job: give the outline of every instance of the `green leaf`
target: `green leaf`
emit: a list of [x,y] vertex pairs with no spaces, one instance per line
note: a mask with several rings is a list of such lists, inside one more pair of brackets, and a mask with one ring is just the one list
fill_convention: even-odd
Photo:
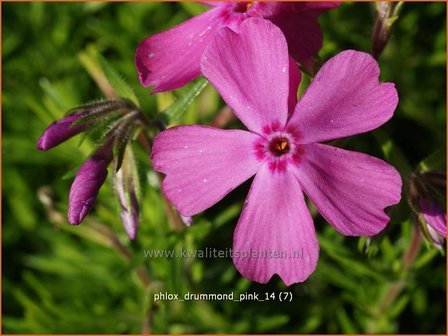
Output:
[[82,164],[78,164],[74,167],[68,170],[61,178],[63,180],[68,180],[73,179],[76,175]]
[[98,55],[98,59],[100,63],[101,67],[105,74],[110,84],[116,92],[119,97],[131,100],[138,107],[140,106],[139,102],[134,92],[131,88],[122,77],[113,68],[106,60],[102,55]]
[[179,3],[185,10],[189,14],[193,16],[198,15],[209,9],[209,7],[205,5],[200,3],[190,2],[179,2]]
[[418,164],[417,169],[418,170],[422,172],[431,171],[443,170],[444,172],[446,165],[446,148],[445,146],[440,148],[423,160]]
[[408,304],[410,300],[410,296],[407,294],[402,296],[401,296],[389,310],[387,313],[389,317],[394,318],[395,318],[405,309]]
[[191,88],[191,89],[164,111],[162,113],[162,118],[167,119],[166,122],[169,123],[179,119],[182,114],[186,112],[189,107],[205,88],[208,82],[205,78],[200,78]]
[[340,310],[336,311],[336,313],[339,323],[344,334],[354,334],[358,333],[358,332],[355,326],[348,315],[346,311],[342,308]]
[[377,142],[380,146],[386,159],[389,163],[393,165],[401,172],[404,177],[408,176],[412,171],[411,167],[403,152],[399,148],[394,142],[390,136],[382,129],[377,129],[376,131],[372,132]]
[[263,332],[275,330],[280,327],[288,323],[289,319],[290,318],[286,315],[275,315],[267,317],[264,316],[258,319],[257,324],[256,323],[258,332]]

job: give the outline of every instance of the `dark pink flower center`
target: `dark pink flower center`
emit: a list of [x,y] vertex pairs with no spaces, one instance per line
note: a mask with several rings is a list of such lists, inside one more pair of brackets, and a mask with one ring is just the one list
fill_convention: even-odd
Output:
[[276,137],[271,140],[269,145],[269,149],[272,154],[276,156],[281,156],[289,152],[290,151],[290,147],[289,140],[285,137],[279,136],[281,137]]
[[284,129],[279,123],[274,122],[270,125],[265,126],[263,129],[263,137],[258,140],[254,145],[255,154],[258,160],[268,162],[270,168],[272,172],[285,171],[289,163],[296,165],[300,163],[301,157],[303,153],[303,147],[299,143],[300,136],[298,131],[292,128],[288,128]]

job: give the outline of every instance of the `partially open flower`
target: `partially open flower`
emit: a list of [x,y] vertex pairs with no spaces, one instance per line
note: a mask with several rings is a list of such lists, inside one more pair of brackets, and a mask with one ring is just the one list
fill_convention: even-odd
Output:
[[420,200],[420,207],[422,216],[427,225],[427,232],[429,236],[431,242],[439,249],[443,247],[443,243],[446,236],[446,212],[436,201],[430,202],[424,200]]
[[412,174],[408,181],[408,185],[409,203],[418,216],[420,227],[422,232],[426,239],[436,247],[440,249],[443,247],[443,243],[447,233],[446,215],[446,211],[442,204],[446,187],[446,174],[438,172],[427,172],[419,174]]

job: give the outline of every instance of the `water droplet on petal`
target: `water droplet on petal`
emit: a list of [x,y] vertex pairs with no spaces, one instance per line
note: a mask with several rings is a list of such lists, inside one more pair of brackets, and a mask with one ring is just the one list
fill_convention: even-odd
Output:
[[188,146],[184,146],[184,149],[188,149]]
[[205,184],[208,180],[207,179],[203,179],[203,181]]
[[286,71],[286,67],[283,67],[282,70],[283,73],[287,72]]
[[155,54],[154,53],[150,53],[148,56],[149,59],[150,57],[150,59],[155,57]]

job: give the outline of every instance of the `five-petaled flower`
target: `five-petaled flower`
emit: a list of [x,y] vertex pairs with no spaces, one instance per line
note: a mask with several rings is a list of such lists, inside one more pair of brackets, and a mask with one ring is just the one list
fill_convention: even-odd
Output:
[[[303,190],[325,219],[342,234],[352,236],[372,236],[384,229],[389,220],[383,209],[400,202],[402,179],[394,167],[377,158],[319,143],[374,130],[391,118],[398,102],[398,96],[393,83],[379,83],[379,68],[377,62],[368,54],[351,50],[342,52],[328,61],[320,70],[304,95],[292,110],[290,101],[295,100],[300,76],[297,66],[289,60],[287,42],[281,30],[269,21],[258,18],[250,18],[241,23],[238,34],[227,27],[219,31],[202,56],[201,63],[202,72],[249,130],[224,130],[201,126],[181,126],[171,128],[159,134],[154,141],[152,157],[154,169],[166,175],[162,190],[183,216],[192,216],[212,206],[240,184],[255,175],[251,188],[235,231],[233,245],[235,267],[248,279],[266,284],[274,274],[278,274],[287,285],[305,281],[316,267],[319,249],[312,218],[304,200]],[[239,258],[263,251],[272,251],[284,258]],[[294,258],[296,251],[301,251],[300,258]]]
[[339,6],[339,2],[259,2],[254,2],[207,2],[213,8],[173,28],[146,38],[137,49],[135,61],[141,82],[144,86],[155,86],[153,93],[176,89],[186,84],[200,75],[200,59],[207,45],[221,28],[226,27],[238,32],[240,24],[249,17],[262,17],[276,24],[281,29],[287,40],[290,54],[295,60],[307,66],[311,65],[312,57],[322,48],[322,33],[316,17],[325,11]]

